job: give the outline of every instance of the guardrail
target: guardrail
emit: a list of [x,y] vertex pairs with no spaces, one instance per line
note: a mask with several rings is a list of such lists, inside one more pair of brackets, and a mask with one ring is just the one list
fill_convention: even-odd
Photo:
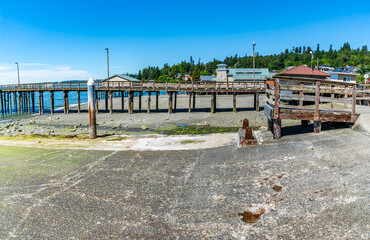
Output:
[[[233,82],[228,83],[226,82],[174,82],[153,82],[155,81],[147,82],[142,81],[140,82],[133,82],[129,81],[125,82],[122,81],[96,82],[96,91],[122,91],[126,90],[131,91],[180,91],[203,92],[228,92],[251,91],[263,92],[266,87],[265,80],[255,80],[257,81]],[[87,91],[87,82],[63,82],[59,83],[48,83],[4,85],[0,86],[0,90],[7,91]]]
[[281,78],[274,78],[266,80],[266,99],[265,112],[269,119],[269,127],[273,130],[275,138],[281,138],[281,119],[291,119],[302,120],[302,123],[307,125],[310,120],[314,120],[314,132],[321,132],[321,121],[342,122],[354,123],[357,119],[356,108],[357,88],[355,84],[349,83],[328,81],[320,79],[285,77]]

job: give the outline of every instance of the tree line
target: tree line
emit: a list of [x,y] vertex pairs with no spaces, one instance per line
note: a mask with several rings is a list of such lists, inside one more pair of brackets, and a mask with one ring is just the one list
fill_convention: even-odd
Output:
[[[352,49],[349,43],[347,42],[338,50],[333,49],[331,44],[328,51],[321,50],[318,43],[315,50],[308,46],[291,47],[292,49],[287,49],[279,54],[265,55],[261,55],[257,52],[255,56],[255,64],[256,68],[267,68],[271,71],[275,70],[280,71],[289,66],[311,65],[311,56],[310,52],[312,51],[314,55],[313,66],[325,64],[335,68],[347,66],[356,66],[360,74],[365,75],[363,74],[370,71],[370,53],[366,45],[359,48]],[[209,76],[215,74],[216,70],[218,64],[223,63],[227,64],[231,68],[253,68],[253,57],[246,54],[243,56],[236,55],[227,57],[222,61],[214,59],[210,62],[204,63],[199,59],[195,62],[192,56],[188,61],[183,61],[178,64],[170,66],[166,63],[161,69],[157,66],[150,66],[141,70],[136,74],[127,74],[140,80],[175,81],[181,80],[183,76],[188,75],[192,76],[193,81],[198,81],[201,75]]]

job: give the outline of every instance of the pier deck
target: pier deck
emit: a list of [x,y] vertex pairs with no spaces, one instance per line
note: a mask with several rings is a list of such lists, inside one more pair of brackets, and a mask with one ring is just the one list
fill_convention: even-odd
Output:
[[[195,108],[196,94],[208,94],[212,96],[210,108],[213,114],[217,109],[216,100],[218,94],[233,94],[233,110],[236,111],[236,96],[239,94],[254,94],[254,108],[259,111],[259,94],[266,92],[266,85],[265,80],[259,79],[253,81],[233,82],[217,82],[213,83],[207,82],[156,82],[152,81],[130,82],[118,82],[113,81],[105,82],[97,82],[95,87],[97,94],[96,107],[98,111],[98,99],[105,99],[105,110],[113,113],[113,103],[112,99],[114,95],[120,95],[122,99],[122,111],[124,111],[124,96],[128,97],[128,112],[133,114],[133,99],[136,94],[139,99],[139,110],[141,110],[141,97],[145,91],[148,95],[148,103],[147,112],[150,113],[150,104],[152,92],[156,95],[156,108],[158,111],[158,97],[159,93],[165,91],[168,95],[168,113],[173,113],[172,108],[176,109],[177,95],[180,92],[186,92],[189,97],[189,112]],[[21,113],[35,111],[35,92],[38,92],[39,113],[43,114],[44,109],[43,105],[44,101],[43,92],[50,92],[50,113],[54,114],[54,92],[63,92],[64,104],[64,113],[69,114],[69,103],[68,96],[69,92],[77,92],[78,106],[78,113],[80,113],[80,92],[87,91],[87,81],[73,81],[69,82],[23,84],[5,85],[0,86],[1,98],[1,109],[3,113],[15,111]]]
[[301,78],[289,77],[284,77],[280,78],[272,78],[267,80],[265,112],[268,117],[270,130],[272,130],[275,138],[281,138],[281,119],[290,119],[301,120],[303,126],[307,126],[310,120],[314,122],[314,132],[319,133],[321,130],[321,122],[342,122],[352,124],[356,121],[358,114],[356,114],[356,105],[358,86],[352,83],[327,81],[320,79]]

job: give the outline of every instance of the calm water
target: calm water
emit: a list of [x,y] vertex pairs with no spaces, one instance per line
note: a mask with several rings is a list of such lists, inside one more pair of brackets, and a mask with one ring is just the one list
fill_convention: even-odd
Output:
[[[54,92],[54,104],[55,112],[63,112],[63,93],[64,92],[58,91]],[[15,113],[14,106],[11,107],[13,108],[13,112],[12,114],[8,113],[4,114],[1,114],[1,119],[4,120],[11,120],[16,118],[20,118],[28,115],[29,114],[25,113],[22,115],[18,114],[20,113]],[[44,100],[44,114],[50,113],[50,92],[45,91],[43,94]],[[70,107],[78,106],[77,105],[77,92],[71,90],[68,94]],[[35,112],[30,114],[38,113],[39,111],[39,101],[38,103],[39,96],[38,92],[35,92]],[[87,92],[80,92],[80,98],[81,104],[87,103],[88,99],[87,96]],[[165,95],[166,93],[165,91],[161,91],[159,95]],[[143,95],[148,95],[147,92],[143,92]],[[13,94],[11,100],[12,101],[12,105],[13,105]],[[183,94],[186,92],[179,92],[179,94]],[[117,97],[120,96],[117,92],[116,94]],[[104,99],[104,94],[102,94],[102,99]],[[152,96],[155,96],[155,93],[152,93]],[[1,113],[1,108],[0,111]]]

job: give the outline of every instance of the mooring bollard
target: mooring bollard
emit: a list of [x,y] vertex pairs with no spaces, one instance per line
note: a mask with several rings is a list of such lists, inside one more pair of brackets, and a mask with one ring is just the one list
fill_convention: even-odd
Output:
[[90,139],[94,139],[97,137],[96,122],[96,116],[95,99],[96,95],[95,90],[95,84],[94,80],[90,77],[88,83],[87,82],[88,92],[88,105],[89,125],[89,137]]

